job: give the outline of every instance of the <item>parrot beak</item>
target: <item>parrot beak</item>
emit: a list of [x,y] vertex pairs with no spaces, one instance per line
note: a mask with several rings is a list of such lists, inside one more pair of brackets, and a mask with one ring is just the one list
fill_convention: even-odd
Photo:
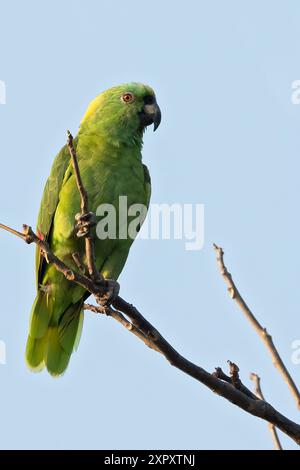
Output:
[[159,126],[161,122],[161,112],[160,108],[157,103],[156,103],[154,115],[153,120],[154,126],[153,131],[155,132]]
[[154,124],[154,131],[156,131],[160,124],[161,120],[161,111],[158,105],[155,100],[155,102],[151,104],[145,104],[142,111],[140,115],[141,122],[143,126],[148,126],[152,124]]

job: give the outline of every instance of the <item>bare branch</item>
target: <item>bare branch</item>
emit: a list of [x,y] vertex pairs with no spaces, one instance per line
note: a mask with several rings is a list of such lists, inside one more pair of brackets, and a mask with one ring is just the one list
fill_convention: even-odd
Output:
[[[180,355],[163,337],[153,325],[147,320],[143,316],[135,307],[118,296],[113,303],[113,307],[119,312],[115,313],[110,307],[104,307],[100,304],[100,310],[96,310],[97,313],[105,313],[114,318],[145,343],[162,354],[168,360],[170,364],[192,377],[206,386],[216,393],[250,414],[273,424],[294,440],[300,446],[300,425],[290,420],[279,412],[268,403],[264,401],[251,398],[245,393],[226,381],[222,380],[209,372]],[[48,263],[52,263],[59,272],[63,273],[67,279],[80,285],[95,296],[96,300],[101,298],[102,292],[98,283],[79,273],[70,269],[52,253],[47,243],[39,239],[29,226],[24,225],[24,231],[21,237],[27,243],[36,243],[41,249],[43,256],[47,259]],[[119,314],[121,312],[126,315],[131,321],[132,326],[128,325]],[[84,306],[90,310],[95,311],[94,308]],[[9,232],[15,233],[14,229]]]
[[123,312],[156,346],[159,351],[172,365],[200,382],[219,395],[251,414],[272,423],[295,440],[300,446],[300,426],[292,422],[282,415],[267,402],[259,400],[248,389],[246,394],[244,388],[236,389],[232,383],[222,380],[186,359],[175,350],[163,337],[153,325],[141,315],[139,311],[133,306],[120,297],[119,297],[112,303],[115,308]]
[[82,261],[80,254],[78,252],[74,252],[72,255],[72,257],[76,265],[80,272],[84,274],[86,273],[86,269]]
[[233,280],[232,276],[225,265],[224,260],[224,252],[222,248],[214,244],[214,248],[217,255],[217,261],[221,274],[227,285],[229,293],[232,299],[234,299],[252,326],[264,343],[271,355],[273,363],[280,373],[288,386],[291,393],[297,405],[298,409],[300,409],[300,393],[296,385],[286,367],[277,349],[274,344],[271,336],[267,331],[258,321],[248,306],[238,290]]
[[0,223],[0,228],[20,238],[25,241],[26,241],[26,236],[22,233],[16,230],[12,229],[12,228]]
[[[258,398],[264,401],[265,401],[265,399],[262,392],[260,382],[261,381],[260,377],[256,374],[255,373],[251,373],[250,375],[250,379],[253,380],[255,388],[255,393]],[[269,428],[272,438],[274,445],[275,450],[283,450],[278,434],[276,428],[272,423],[268,423]]]
[[[69,130],[67,132],[67,144],[71,158],[77,184],[78,190],[80,194],[81,200],[81,216],[86,218],[90,215],[89,208],[88,199],[88,195],[83,184],[79,168],[78,160],[75,148],[73,142],[73,137]],[[94,246],[90,223],[86,223],[85,226],[86,230],[84,235],[85,239],[85,246],[87,262],[88,271],[92,280],[103,280],[103,278],[96,266],[96,262]]]

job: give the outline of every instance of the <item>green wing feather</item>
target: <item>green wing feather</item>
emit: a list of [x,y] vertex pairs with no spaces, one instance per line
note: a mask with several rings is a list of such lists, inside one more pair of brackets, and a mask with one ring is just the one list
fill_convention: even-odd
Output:
[[[67,311],[64,321],[61,325],[49,327],[49,323],[53,309],[53,296],[48,294],[47,289],[41,288],[43,280],[43,274],[45,266],[45,260],[40,254],[40,250],[37,246],[36,255],[36,268],[37,296],[32,309],[29,334],[26,349],[26,361],[29,367],[33,370],[38,371],[42,369],[45,363],[49,371],[52,375],[60,375],[66,368],[76,340],[80,338],[80,332],[82,328],[82,320],[83,314],[81,313],[82,302],[75,305],[71,305]],[[72,169],[69,152],[67,146],[64,146],[55,159],[51,171],[50,175],[46,183],[42,199],[38,218],[37,229],[38,235],[45,240],[49,239],[54,216],[58,204],[61,189],[72,173]]]
[[146,203],[148,209],[149,207],[151,195],[151,179],[149,171],[146,165],[144,164],[143,163],[144,175],[144,181],[146,193],[147,202]]
[[[70,168],[68,168],[70,163],[70,155],[67,146],[64,146],[55,159],[51,171],[50,175],[46,183],[42,198],[37,225],[37,231],[46,241],[48,238],[50,233],[54,215],[59,201],[59,196],[61,188],[66,180],[71,174]],[[37,289],[42,281],[42,277],[45,260],[40,256],[40,250],[37,246],[36,253],[36,277]]]

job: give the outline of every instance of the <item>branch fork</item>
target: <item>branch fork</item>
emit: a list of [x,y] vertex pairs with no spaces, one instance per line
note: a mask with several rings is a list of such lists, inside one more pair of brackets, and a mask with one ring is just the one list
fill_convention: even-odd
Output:
[[251,325],[262,340],[271,355],[273,364],[278,370],[289,389],[291,394],[293,397],[299,410],[300,410],[300,393],[295,383],[287,369],[278,351],[273,342],[272,337],[264,327],[260,324],[240,293],[235,283],[224,262],[224,251],[219,245],[213,244],[216,254],[216,258],[220,273],[226,284],[231,297],[237,304]]

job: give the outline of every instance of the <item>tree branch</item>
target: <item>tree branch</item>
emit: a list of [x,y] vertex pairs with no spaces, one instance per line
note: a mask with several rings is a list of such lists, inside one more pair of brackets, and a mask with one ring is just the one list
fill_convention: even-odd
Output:
[[[258,398],[264,401],[265,401],[261,388],[260,381],[261,381],[260,377],[256,374],[255,373],[251,373],[250,375],[250,379],[253,380],[255,389],[255,393]],[[278,434],[276,428],[272,423],[268,423],[269,428],[272,438],[274,445],[275,450],[283,450]]]
[[238,305],[252,326],[264,343],[271,355],[273,363],[280,373],[288,386],[291,393],[297,405],[298,409],[300,409],[300,393],[296,385],[286,367],[277,349],[274,344],[271,336],[267,331],[258,321],[250,309],[241,295],[234,282],[232,276],[228,270],[224,262],[224,252],[222,248],[214,244],[214,248],[217,255],[217,262],[222,276],[227,286],[231,298],[235,300]]
[[[260,400],[246,387],[240,382],[239,389],[234,386],[232,382],[239,383],[236,370],[237,366],[230,362],[232,378],[225,375],[220,375],[215,373],[211,374],[201,367],[189,361],[177,352],[148,320],[133,306],[119,296],[113,304],[114,307],[119,309],[124,314],[129,317],[133,325],[141,331],[148,340],[147,345],[158,351],[175,367],[203,384],[219,395],[225,398],[248,413],[261,418],[275,425],[294,440],[300,445],[300,426],[291,421],[276,410],[267,402]],[[93,312],[102,313],[99,307],[93,306]],[[134,331],[126,326],[130,333]],[[216,371],[222,371],[218,367]]]

